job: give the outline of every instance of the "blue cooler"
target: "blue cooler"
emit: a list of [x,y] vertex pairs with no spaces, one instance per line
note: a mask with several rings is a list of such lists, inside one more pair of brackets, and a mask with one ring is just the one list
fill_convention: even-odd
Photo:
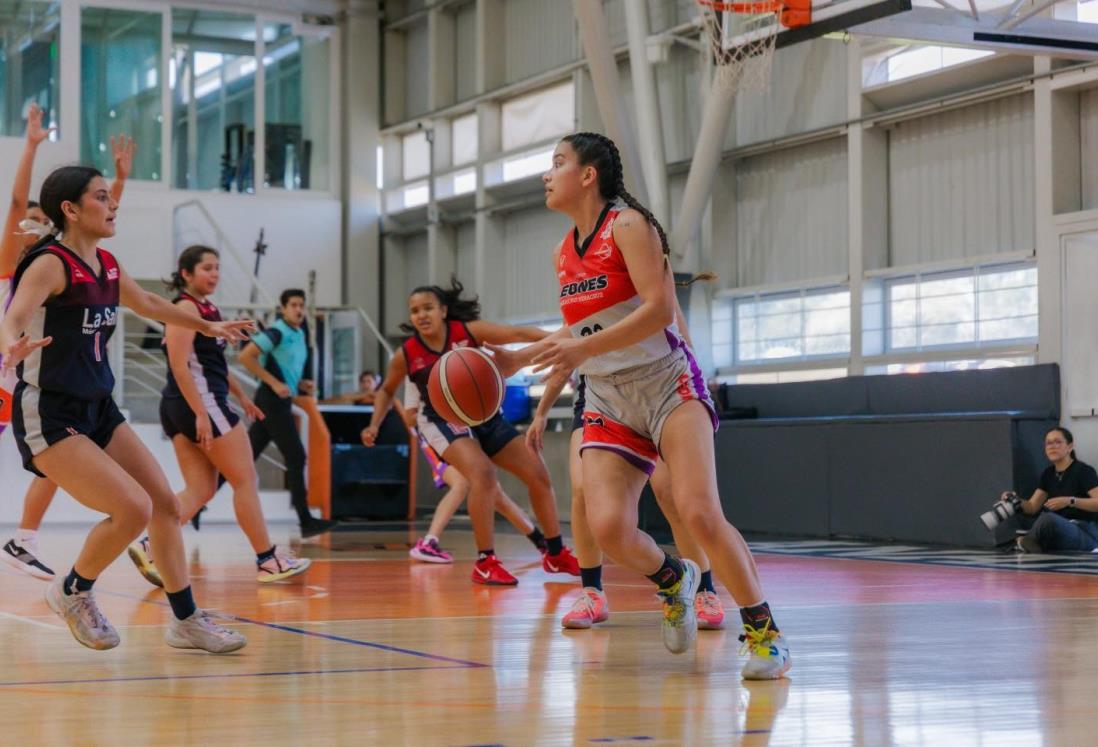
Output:
[[507,384],[501,408],[504,418],[513,423],[520,423],[528,421],[531,416],[531,400],[529,392],[529,386],[525,384]]

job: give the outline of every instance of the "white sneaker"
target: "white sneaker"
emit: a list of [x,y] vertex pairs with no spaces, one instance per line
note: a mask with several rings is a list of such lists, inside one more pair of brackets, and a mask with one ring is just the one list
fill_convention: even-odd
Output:
[[696,638],[697,628],[697,620],[694,601],[700,581],[700,569],[694,561],[682,557],[683,574],[679,581],[671,588],[657,592],[663,603],[662,635],[665,646],[670,652],[678,654],[687,651]]
[[257,582],[262,583],[269,583],[289,578],[304,572],[311,566],[311,560],[307,558],[297,558],[292,552],[275,547],[275,555],[257,565]]
[[118,646],[120,642],[119,635],[99,610],[92,591],[65,594],[63,587],[64,579],[58,578],[47,586],[45,597],[48,606],[65,621],[75,639],[84,646],[97,650],[106,650]]
[[151,584],[163,588],[164,584],[153,561],[148,536],[130,545],[127,549],[128,555],[143,577]]
[[178,620],[173,616],[165,635],[165,640],[169,646],[182,649],[201,649],[211,653],[227,653],[235,651],[246,645],[246,638],[239,633],[216,623],[205,610],[198,609],[189,617],[183,620]]
[[8,541],[0,551],[0,559],[12,566],[36,578],[47,580],[53,579],[55,575],[53,570],[43,564],[38,558],[39,552],[36,540],[25,540],[21,541],[13,538]]
[[769,624],[764,629],[756,629],[748,625],[744,625],[744,632],[739,639],[742,643],[740,654],[750,654],[741,674],[743,678],[749,680],[764,680],[781,678],[791,667],[791,658],[788,646],[782,634],[778,631],[769,630]]

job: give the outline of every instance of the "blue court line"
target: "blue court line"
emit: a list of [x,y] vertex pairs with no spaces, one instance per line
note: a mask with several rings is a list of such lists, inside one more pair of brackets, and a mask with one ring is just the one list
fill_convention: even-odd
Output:
[[455,666],[451,667],[433,666],[411,666],[407,667],[384,667],[333,669],[242,673],[159,675],[81,679],[21,681],[0,682],[0,687],[91,684],[161,681],[275,677],[284,676],[320,675],[352,673],[389,672],[458,669],[466,669],[467,667]]
[[[462,665],[467,668],[487,668],[492,665],[475,662],[388,645],[325,633],[316,632],[280,624],[256,620],[218,611],[215,617],[221,618],[296,634],[371,648],[379,650],[413,656],[430,660]],[[129,594],[96,589],[96,594],[118,597],[163,607],[171,607],[166,601],[149,600]]]

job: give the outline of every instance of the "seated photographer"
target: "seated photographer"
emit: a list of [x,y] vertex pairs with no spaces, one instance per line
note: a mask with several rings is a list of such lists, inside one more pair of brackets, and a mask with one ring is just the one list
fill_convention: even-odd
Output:
[[1093,467],[1076,459],[1073,447],[1074,440],[1070,431],[1060,426],[1049,430],[1045,437],[1045,454],[1052,464],[1042,473],[1038,488],[1028,500],[1020,501],[1021,508],[1027,515],[1040,514],[1031,529],[1016,540],[1018,549],[1029,553],[1052,552],[1087,552],[1098,549],[1098,474]]

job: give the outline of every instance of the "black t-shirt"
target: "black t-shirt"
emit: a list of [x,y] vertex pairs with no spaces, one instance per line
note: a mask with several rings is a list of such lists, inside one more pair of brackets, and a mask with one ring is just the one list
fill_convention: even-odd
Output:
[[[1049,497],[1073,497],[1080,498],[1087,497],[1089,491],[1098,486],[1098,473],[1095,468],[1078,460],[1074,460],[1063,473],[1058,473],[1054,465],[1050,465],[1041,475],[1039,489],[1047,493]],[[1065,518],[1092,521],[1098,521],[1098,513],[1086,511],[1076,508],[1068,507],[1056,512]]]

